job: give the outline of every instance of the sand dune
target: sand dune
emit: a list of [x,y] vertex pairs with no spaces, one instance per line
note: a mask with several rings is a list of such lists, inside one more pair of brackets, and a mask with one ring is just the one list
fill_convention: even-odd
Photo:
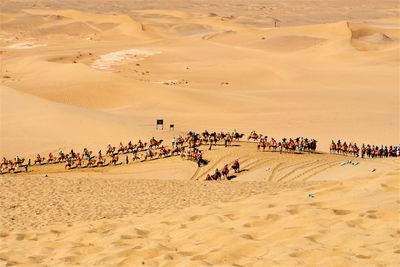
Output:
[[[108,145],[154,137],[164,139],[167,146],[172,137],[190,130],[238,131],[247,134],[253,130],[274,138],[305,136],[318,139],[318,151],[327,152],[332,138],[351,142],[390,145],[400,144],[399,79],[400,20],[397,1],[313,1],[303,0],[261,1],[257,0],[201,1],[81,1],[25,0],[0,2],[0,157],[27,157],[63,150],[88,148],[96,152]],[[61,163],[31,167],[30,172],[0,177],[0,266],[18,265],[155,266],[399,266],[398,192],[399,163],[397,159],[363,160],[328,154],[294,155],[256,152],[255,144],[240,142],[229,148],[218,146],[204,154],[210,164],[198,169],[196,164],[174,157],[102,168],[89,168],[66,171]],[[231,181],[207,183],[201,181],[207,174],[239,158],[244,170]],[[155,131],[155,119],[165,119],[165,131]],[[345,160],[356,160],[359,165],[341,164]],[[168,131],[168,124],[175,124],[175,131]]]

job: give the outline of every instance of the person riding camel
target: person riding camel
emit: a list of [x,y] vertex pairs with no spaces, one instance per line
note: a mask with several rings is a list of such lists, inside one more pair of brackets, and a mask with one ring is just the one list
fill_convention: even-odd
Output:
[[205,164],[206,162],[203,158],[202,152],[199,150],[197,154],[197,161],[198,167],[201,167],[201,164]]
[[240,168],[239,159],[237,159],[233,162],[232,167],[233,168],[235,173],[238,173]]
[[223,171],[222,172],[227,179],[228,179],[229,173],[229,168],[228,164],[225,164],[223,168]]

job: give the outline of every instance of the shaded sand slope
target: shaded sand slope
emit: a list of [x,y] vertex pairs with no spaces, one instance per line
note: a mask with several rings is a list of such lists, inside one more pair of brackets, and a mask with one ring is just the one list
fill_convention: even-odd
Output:
[[[345,158],[326,155],[302,156],[252,152],[252,158],[281,164],[270,169],[276,174],[272,179],[249,182],[244,180],[260,178],[260,168],[244,160],[243,167],[249,169],[230,182],[201,182],[169,180],[141,180],[134,177],[146,177],[146,175],[132,172],[130,176],[109,178],[107,174],[98,174],[97,179],[83,178],[85,173],[50,174],[49,178],[27,176],[18,178],[3,178],[1,190],[6,192],[13,191],[13,197],[8,199],[5,218],[13,215],[17,230],[1,231],[0,256],[5,263],[24,264],[28,265],[38,263],[56,266],[80,264],[87,265],[120,266],[142,265],[147,266],[230,266],[234,264],[241,266],[290,266],[294,265],[359,266],[371,265],[394,266],[400,264],[400,255],[398,211],[399,207],[397,178],[399,171],[398,160],[363,160],[359,165],[338,166],[338,162]],[[307,181],[295,171],[306,172],[317,159],[316,167],[334,161],[339,161],[326,172],[316,172]],[[34,186],[36,194],[27,196],[17,195],[18,189],[23,191],[22,186]],[[37,214],[27,215],[25,205],[18,198],[27,198]],[[209,157],[218,155],[224,157],[222,148],[212,152]],[[136,209],[138,215],[127,217],[120,216]],[[250,153],[250,147],[243,146],[240,155]],[[33,227],[41,226],[39,222],[45,225],[60,222],[34,231]],[[76,222],[83,218],[100,220],[86,222]],[[167,159],[169,165],[178,166],[174,159]],[[165,169],[163,174],[169,176],[172,171]],[[156,214],[141,214],[159,210]],[[298,165],[290,174],[291,166]],[[52,194],[42,193],[47,190],[52,190]],[[314,194],[314,198],[308,198],[309,193]],[[371,174],[372,167],[378,169]],[[328,181],[320,177],[330,177]],[[265,174],[265,162],[262,167]],[[24,221],[21,216],[27,216]]]
[[24,156],[31,155],[35,152],[43,153],[47,153],[55,149],[69,149],[73,146],[81,147],[97,145],[100,141],[113,142],[118,142],[120,136],[135,136],[137,139],[142,134],[147,135],[154,130],[147,127],[136,128],[136,125],[140,125],[140,120],[129,118],[133,121],[129,125],[129,120],[120,118],[111,114],[97,111],[60,104],[22,93],[6,87],[0,86],[0,132],[1,136],[0,149],[4,155],[11,157],[17,153]]

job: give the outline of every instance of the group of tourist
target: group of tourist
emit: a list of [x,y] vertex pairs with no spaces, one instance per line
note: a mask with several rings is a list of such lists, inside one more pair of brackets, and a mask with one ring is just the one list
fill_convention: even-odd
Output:
[[381,146],[376,145],[364,144],[360,147],[355,143],[348,142],[339,140],[336,142],[332,139],[330,147],[330,153],[334,153],[344,155],[349,155],[357,157],[366,158],[379,158],[396,157],[400,157],[400,145],[396,146],[387,146],[379,145]]
[[[229,164],[225,164],[221,170],[221,171],[217,168],[214,172],[213,174],[207,174],[205,181],[210,181],[225,180],[229,180],[233,177],[229,176]],[[240,166],[239,159],[237,159],[232,163],[231,167],[234,171],[235,173],[239,173],[240,171]]]

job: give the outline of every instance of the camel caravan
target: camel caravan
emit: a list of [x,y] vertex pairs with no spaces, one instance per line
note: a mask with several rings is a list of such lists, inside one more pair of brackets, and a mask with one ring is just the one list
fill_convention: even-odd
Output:
[[[57,154],[49,153],[47,157],[37,154],[33,161],[30,160],[24,165],[25,160],[17,157],[14,160],[2,159],[0,169],[1,174],[21,172],[20,168],[25,167],[25,172],[29,172],[27,167],[63,163],[66,169],[87,168],[113,166],[136,161],[140,162],[148,160],[159,159],[174,156],[179,156],[184,160],[188,160],[196,162],[199,167],[206,165],[209,162],[203,158],[203,151],[198,148],[203,145],[209,145],[209,150],[214,145],[223,140],[225,146],[230,146],[234,140],[239,141],[244,135],[236,132],[228,133],[220,132],[220,133],[204,131],[201,135],[190,130],[185,136],[179,135],[173,138],[170,149],[163,145],[164,139],[157,140],[153,137],[147,143],[140,140],[135,144],[129,141],[125,146],[121,141],[117,147],[108,144],[104,154],[101,149],[96,154],[85,147],[82,152],[76,152],[72,149],[67,154],[61,150]],[[132,154],[131,158],[126,154]]]
[[[72,149],[68,152],[49,153],[46,157],[39,154],[31,161],[17,156],[13,159],[7,159],[3,157],[0,163],[0,174],[11,173],[28,172],[28,167],[52,164],[64,164],[65,169],[90,168],[111,166],[158,159],[174,156],[178,156],[183,160],[189,160],[197,163],[198,167],[207,165],[208,161],[203,156],[203,152],[199,147],[206,146],[210,151],[213,146],[221,145],[227,147],[232,146],[232,143],[241,141],[245,135],[235,130],[231,132],[216,131],[210,132],[206,130],[200,134],[190,130],[185,136],[178,135],[171,140],[171,147],[164,146],[164,139],[157,140],[153,137],[147,143],[140,140],[136,143],[129,141],[125,146],[121,141],[118,146],[107,145],[105,153],[101,150],[96,153],[86,148],[81,152],[76,152]],[[312,153],[316,151],[317,145],[317,140],[302,137],[291,139],[283,138],[282,141],[277,141],[252,131],[247,137],[247,141],[257,143],[257,151],[263,151],[293,153],[300,154],[304,152]],[[331,153],[358,156],[371,158],[384,157],[394,157],[399,156],[400,150],[400,146],[380,147],[376,146],[364,145],[359,149],[356,144],[336,142],[332,141],[330,149]],[[223,173],[229,173],[229,169],[223,168],[221,174],[217,171],[206,179],[209,180],[218,180],[225,177]],[[233,164],[232,167],[235,171],[239,169],[238,159],[237,164]]]
[[274,152],[278,152],[278,150],[281,155],[283,152],[288,153],[300,153],[300,154],[304,152],[313,153],[316,151],[317,145],[317,140],[313,139],[306,138],[300,137],[292,139],[292,138],[286,139],[288,138],[282,138],[282,141],[276,141],[273,137],[268,141],[268,136],[264,136],[260,134],[258,134],[254,131],[252,131],[248,138],[249,141],[252,140],[257,142],[257,150],[265,152],[266,151]]
[[257,146],[258,150],[266,151],[267,148],[269,151],[283,153],[283,152],[288,153],[304,153],[302,152],[315,153],[317,146],[317,141],[313,139],[303,138],[301,137],[293,139],[291,138],[288,139],[283,137],[282,141],[278,142],[273,138],[268,142],[268,137],[262,137],[259,141]]
[[362,144],[359,148],[356,143],[350,143],[352,142],[347,143],[346,141],[342,142],[339,139],[336,143],[333,139],[330,146],[330,153],[340,154],[341,155],[358,157],[365,158],[379,158],[396,157],[400,157],[400,146],[389,146],[389,147],[381,145],[380,147],[376,145]]

